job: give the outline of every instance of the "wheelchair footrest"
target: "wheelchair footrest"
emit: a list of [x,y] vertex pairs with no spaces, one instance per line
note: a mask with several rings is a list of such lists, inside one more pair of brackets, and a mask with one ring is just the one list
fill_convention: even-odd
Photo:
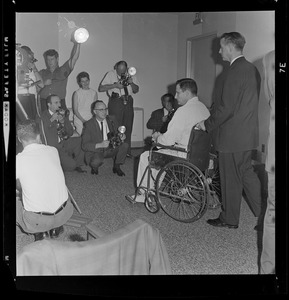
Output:
[[129,195],[127,195],[125,196],[126,200],[127,200],[131,203],[134,204],[138,203],[134,200],[134,195],[133,197]]

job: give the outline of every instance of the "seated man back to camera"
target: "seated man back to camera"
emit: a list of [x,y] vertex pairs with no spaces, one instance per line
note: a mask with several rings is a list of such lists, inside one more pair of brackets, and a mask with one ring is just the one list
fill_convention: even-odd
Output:
[[17,135],[24,148],[24,150],[16,156],[16,172],[17,188],[20,195],[22,192],[22,200],[17,198],[16,207],[16,221],[23,231],[28,233],[35,234],[36,241],[50,236],[52,238],[57,237],[63,229],[63,225],[69,220],[73,213],[73,206],[68,197],[68,193],[57,149],[53,147],[41,144],[39,129],[38,124],[32,120],[27,120],[17,125]]

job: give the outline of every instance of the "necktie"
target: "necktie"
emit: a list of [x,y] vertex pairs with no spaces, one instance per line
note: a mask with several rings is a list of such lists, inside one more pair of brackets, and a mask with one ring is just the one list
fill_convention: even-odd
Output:
[[101,129],[102,137],[104,140],[103,133],[103,121],[101,121]]
[[128,96],[128,90],[127,86],[124,86],[125,95]]

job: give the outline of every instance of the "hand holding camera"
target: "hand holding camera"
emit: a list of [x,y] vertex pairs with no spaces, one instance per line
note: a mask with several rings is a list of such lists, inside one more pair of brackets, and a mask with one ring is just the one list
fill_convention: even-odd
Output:
[[56,112],[51,116],[50,121],[50,122],[54,122],[56,119],[58,122],[58,116],[59,118],[58,112]]
[[115,87],[115,88],[122,89],[125,87],[121,84],[120,80],[119,82],[114,83]]
[[107,148],[109,146],[110,142],[109,140],[104,140],[102,143],[102,148]]
[[133,77],[136,73],[136,69],[134,67],[130,67],[129,69],[128,67],[127,73],[121,74],[121,77],[119,83],[124,87],[126,87],[132,83],[133,83],[132,75]]
[[62,123],[64,123],[65,116],[66,117],[68,117],[70,113],[69,110],[61,109],[60,109],[57,111],[58,115],[58,121]]

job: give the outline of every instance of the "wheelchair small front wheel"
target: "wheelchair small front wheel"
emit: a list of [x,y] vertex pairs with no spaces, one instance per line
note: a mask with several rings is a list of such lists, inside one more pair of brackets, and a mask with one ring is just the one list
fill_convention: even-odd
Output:
[[152,213],[157,213],[159,211],[160,207],[159,202],[158,204],[157,198],[154,194],[150,193],[148,193],[145,198],[145,206],[148,211]]

